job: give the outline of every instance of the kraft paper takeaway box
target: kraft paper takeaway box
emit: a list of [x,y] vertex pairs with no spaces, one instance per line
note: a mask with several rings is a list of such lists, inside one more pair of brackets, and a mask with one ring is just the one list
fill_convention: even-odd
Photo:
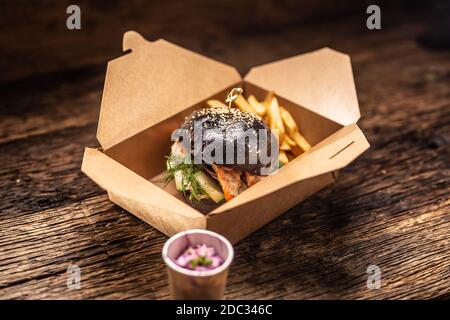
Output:
[[[81,170],[108,193],[110,200],[169,236],[183,230],[196,228],[213,230],[227,237],[231,242],[235,243],[326,186],[336,179],[338,170],[346,166],[370,146],[356,123],[360,116],[350,60],[348,55],[326,48],[252,68],[244,78],[232,67],[192,52],[161,39],[153,42],[147,41],[136,32],[130,31],[124,34],[122,50],[130,52],[108,63],[97,133],[101,148],[86,148]],[[193,110],[203,107],[207,99],[218,99],[223,101],[230,89],[238,86],[244,88],[244,96],[252,94],[262,101],[267,92],[273,90],[282,105],[290,111],[298,123],[301,132],[314,147],[301,155],[230,201],[216,207],[201,210],[187,201],[175,189],[173,185],[163,186],[158,178],[165,169],[165,156],[170,154],[171,134]]]

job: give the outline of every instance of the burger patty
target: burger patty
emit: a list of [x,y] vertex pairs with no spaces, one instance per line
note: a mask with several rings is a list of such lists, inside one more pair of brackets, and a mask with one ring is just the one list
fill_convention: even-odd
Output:
[[[265,155],[270,155],[271,151],[271,139],[274,139],[270,130],[262,120],[262,119],[255,115],[235,109],[213,108],[206,108],[194,112],[184,120],[182,128],[188,130],[191,138],[191,149],[194,155],[201,158],[203,163],[210,165],[214,164],[218,164],[243,171],[259,174],[261,168],[269,166],[271,163],[265,164],[261,163],[261,152]],[[222,143],[223,149],[222,155],[215,155],[213,146],[217,146],[217,142]],[[196,150],[194,146],[196,138],[201,138],[201,149]],[[194,135],[194,129],[201,130],[202,134]],[[260,150],[260,145],[267,146],[267,150]],[[240,155],[240,159],[245,161],[239,161],[237,154],[242,151],[245,152]],[[256,163],[250,163],[251,158],[256,159]],[[260,129],[268,130],[261,135]],[[231,150],[233,154],[226,154]],[[207,156],[212,155],[213,159]],[[254,143],[248,143],[252,140]]]

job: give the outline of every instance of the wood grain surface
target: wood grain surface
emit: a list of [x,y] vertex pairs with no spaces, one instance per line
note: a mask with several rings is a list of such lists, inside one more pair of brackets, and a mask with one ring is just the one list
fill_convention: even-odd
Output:
[[[398,12],[385,22],[381,31],[367,31],[363,14],[331,21],[304,23],[275,23],[276,28],[268,30],[258,24],[246,33],[247,25],[239,24],[233,29],[222,29],[210,19],[193,21],[190,25],[197,33],[180,30],[170,32],[139,17],[144,13],[128,10],[117,24],[112,23],[106,12],[94,19],[78,35],[63,31],[56,20],[45,16],[35,19],[46,22],[46,42],[33,49],[21,43],[10,43],[13,51],[4,44],[8,35],[3,35],[0,50],[2,66],[8,57],[23,58],[25,63],[6,68],[1,80],[0,137],[0,299],[166,299],[170,296],[160,250],[167,237],[110,202],[105,192],[81,173],[80,168],[84,146],[98,146],[95,135],[107,59],[121,55],[120,36],[130,25],[150,38],[161,36],[208,56],[235,65],[243,74],[252,66],[326,46],[351,54],[362,117],[359,124],[373,147],[341,172],[337,182],[291,210],[238,243],[226,291],[226,299],[408,299],[449,298],[450,291],[450,55],[448,51],[428,51],[417,44],[416,37],[427,30],[427,20],[421,16],[411,18]],[[81,290],[69,290],[66,285],[68,264],[77,264],[81,269]],[[369,290],[366,285],[368,265],[380,266],[382,274],[381,289]],[[17,34],[27,34],[27,27],[17,25]],[[63,50],[64,45],[78,50]],[[53,10],[45,15],[57,15]]]

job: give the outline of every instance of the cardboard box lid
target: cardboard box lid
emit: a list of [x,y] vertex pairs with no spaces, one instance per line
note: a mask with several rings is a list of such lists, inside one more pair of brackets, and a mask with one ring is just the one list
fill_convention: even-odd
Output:
[[[165,191],[106,155],[105,153],[97,149],[89,148],[85,148],[81,170],[102,188],[108,191],[109,196],[113,195],[115,199],[120,199],[122,203],[120,205],[137,216],[158,228],[161,231],[165,233],[174,233],[174,229],[191,227],[204,228],[206,223],[206,219],[204,215],[180,200],[174,197]],[[151,210],[151,215],[147,214]]]
[[209,216],[224,213],[238,207],[274,192],[295,183],[341,169],[349,164],[366,150],[368,149],[370,145],[360,128],[355,123],[342,128],[321,142],[317,144],[311,149],[296,158],[271,175],[265,178],[262,182],[258,183],[247,189],[236,197],[225,203],[210,213]]
[[356,122],[360,117],[359,107],[353,77],[350,56],[328,48],[322,49],[255,67],[251,69],[244,79],[249,82],[266,90],[272,90],[279,96],[323,116],[328,119],[345,126]]
[[101,106],[97,135],[98,140],[104,149],[108,148],[173,115],[237,83],[242,80],[235,68],[216,61],[180,47],[161,39],[150,43],[134,31],[124,33],[123,42],[123,51],[132,50],[130,53],[113,60],[108,63]]

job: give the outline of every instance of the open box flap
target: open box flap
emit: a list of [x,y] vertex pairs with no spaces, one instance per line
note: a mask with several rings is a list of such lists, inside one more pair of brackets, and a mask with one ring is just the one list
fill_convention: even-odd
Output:
[[316,51],[273,62],[252,68],[244,79],[253,84],[269,91],[273,90],[277,95],[344,126],[357,122],[360,117],[359,109],[352,71],[350,56],[328,48],[323,48]]
[[[86,147],[81,170],[102,188],[108,191],[109,195],[114,197],[116,203],[120,202],[121,206],[133,213],[143,220],[153,225],[166,234],[170,234],[178,228],[189,229],[191,225],[196,225],[200,228],[205,227],[206,221],[205,216],[196,210],[184,203],[109,157],[100,150]],[[151,215],[147,214],[150,210]]]
[[294,183],[340,169],[346,166],[366,150],[370,146],[363,133],[356,124],[352,124],[341,129],[330,136],[318,144],[308,151],[287,164],[275,173],[267,177],[261,182],[256,184],[242,193],[237,197],[222,205],[210,213],[210,215],[218,214],[240,206],[254,200],[265,196],[290,185]]
[[153,42],[147,41],[136,32],[130,31],[124,34],[123,45],[124,50],[132,49],[130,53],[113,60],[108,63],[97,133],[97,138],[105,150],[112,146],[169,117],[241,81],[241,77],[234,67],[229,66],[183,48],[161,39]]

